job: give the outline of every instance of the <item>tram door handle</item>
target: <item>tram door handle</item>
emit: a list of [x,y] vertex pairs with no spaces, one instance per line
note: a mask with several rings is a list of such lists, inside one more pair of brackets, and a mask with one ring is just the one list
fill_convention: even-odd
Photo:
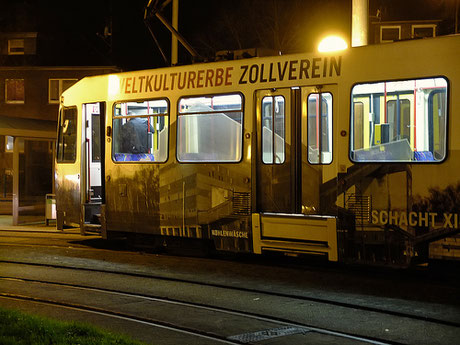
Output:
[[112,131],[112,130],[111,126],[107,126],[107,130],[106,131],[107,137],[111,137]]

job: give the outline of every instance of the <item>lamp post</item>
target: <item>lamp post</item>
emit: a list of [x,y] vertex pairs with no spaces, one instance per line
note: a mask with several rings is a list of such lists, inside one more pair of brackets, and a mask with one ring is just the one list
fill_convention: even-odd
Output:
[[348,45],[344,39],[338,36],[328,36],[321,40],[321,41],[318,46],[318,51],[321,52],[328,52],[344,50],[348,48]]
[[368,44],[368,30],[369,22],[368,18],[369,6],[368,0],[352,0],[352,42],[351,46],[354,47],[363,46]]
[[[177,64],[178,62],[178,41],[177,37],[173,34],[172,36],[171,47],[171,65],[173,66]],[[172,7],[172,25],[175,30],[178,31],[178,20],[179,4],[179,0],[173,0]]]

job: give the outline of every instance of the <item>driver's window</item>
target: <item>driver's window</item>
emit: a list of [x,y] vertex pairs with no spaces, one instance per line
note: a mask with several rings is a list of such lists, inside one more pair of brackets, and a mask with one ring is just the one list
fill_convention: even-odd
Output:
[[262,117],[262,161],[266,164],[282,164],[285,160],[285,100],[283,96],[267,96],[262,99],[262,109],[261,113]]

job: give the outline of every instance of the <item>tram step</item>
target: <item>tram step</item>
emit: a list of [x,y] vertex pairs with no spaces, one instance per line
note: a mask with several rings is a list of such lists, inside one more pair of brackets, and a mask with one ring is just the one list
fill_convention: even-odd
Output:
[[94,233],[101,234],[101,224],[85,223],[81,226],[80,231],[81,235],[85,235],[89,233]]
[[303,253],[323,255],[326,254],[330,261],[338,261],[337,244],[336,217],[325,216],[294,214],[264,213],[261,214],[253,214],[252,218],[253,228],[253,240],[254,252],[259,254],[263,251],[277,251],[296,254]]

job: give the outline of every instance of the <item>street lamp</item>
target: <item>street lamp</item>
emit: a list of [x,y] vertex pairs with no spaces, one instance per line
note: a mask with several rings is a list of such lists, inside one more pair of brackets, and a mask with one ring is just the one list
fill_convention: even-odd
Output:
[[318,46],[318,51],[321,52],[330,52],[344,50],[348,48],[348,45],[344,39],[338,36],[328,36],[322,40],[321,41]]

